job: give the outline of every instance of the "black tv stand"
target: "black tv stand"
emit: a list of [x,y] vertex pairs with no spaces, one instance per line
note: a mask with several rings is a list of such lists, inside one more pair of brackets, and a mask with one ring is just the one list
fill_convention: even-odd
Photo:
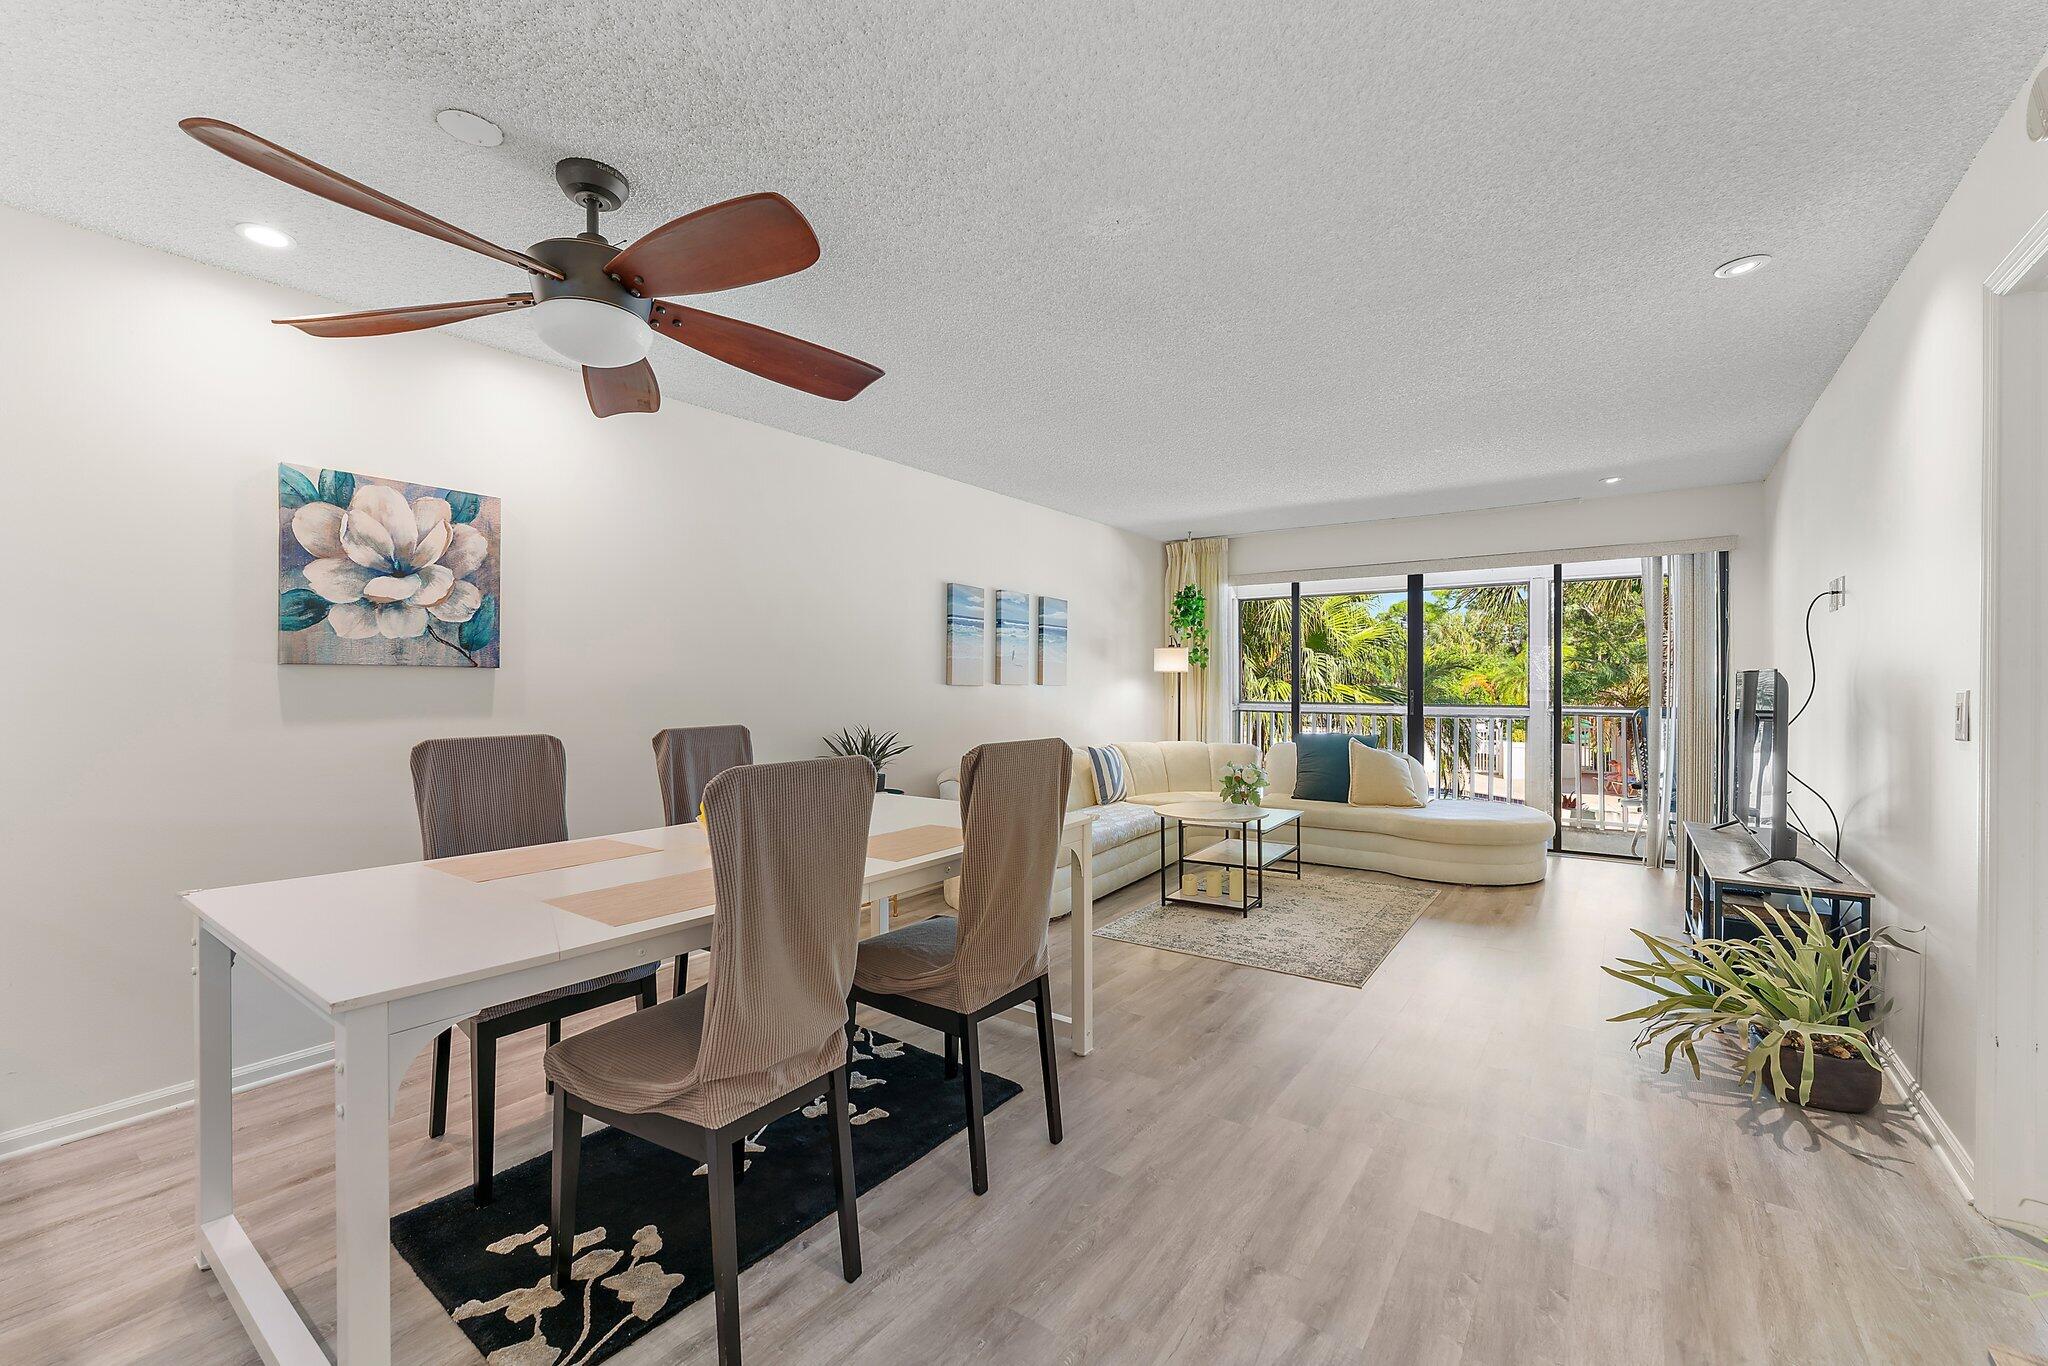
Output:
[[[1696,937],[1726,938],[1730,894],[1796,906],[1802,893],[1843,932],[1868,932],[1875,891],[1808,837],[1799,834],[1793,858],[1757,861],[1761,850],[1745,828],[1685,822],[1687,853],[1683,892],[1688,928]],[[1738,906],[1731,913],[1747,920]]]

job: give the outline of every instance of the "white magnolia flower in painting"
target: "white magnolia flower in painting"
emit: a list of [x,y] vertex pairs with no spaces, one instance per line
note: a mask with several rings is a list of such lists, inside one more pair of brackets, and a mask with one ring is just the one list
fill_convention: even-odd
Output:
[[455,524],[447,500],[426,496],[408,503],[396,490],[382,485],[358,485],[346,510],[328,502],[307,502],[292,515],[294,537],[315,558],[303,570],[308,585],[331,605],[326,619],[338,636],[353,639],[410,639],[426,634],[433,619],[459,625],[477,613],[483,594],[469,578],[486,560],[488,540],[472,526]]

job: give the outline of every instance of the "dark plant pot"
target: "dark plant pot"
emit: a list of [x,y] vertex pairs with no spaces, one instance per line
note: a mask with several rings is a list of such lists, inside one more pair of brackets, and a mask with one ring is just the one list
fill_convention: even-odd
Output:
[[[1817,1057],[1811,1097],[1805,1102],[1806,1108],[1856,1114],[1868,1112],[1875,1107],[1882,1095],[1883,1073],[1858,1057],[1842,1059],[1821,1052]],[[1803,1074],[1804,1051],[1788,1041],[1780,1046],[1779,1064],[1792,1087],[1789,1099],[1797,1103],[1799,1080]],[[1761,1041],[1762,1033],[1752,1030],[1752,1042]]]
[[886,791],[886,773],[878,769],[876,776],[876,790],[878,793]]

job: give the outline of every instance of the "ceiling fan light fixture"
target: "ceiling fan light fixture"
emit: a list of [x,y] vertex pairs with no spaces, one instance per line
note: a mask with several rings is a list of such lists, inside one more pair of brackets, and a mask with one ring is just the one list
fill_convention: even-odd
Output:
[[605,370],[630,365],[646,358],[652,333],[646,321],[631,312],[601,301],[572,297],[555,297],[536,304],[530,309],[539,338],[557,353],[578,364]]
[[251,222],[236,224],[236,232],[250,243],[274,250],[284,250],[294,246],[294,239],[288,234],[270,225]]

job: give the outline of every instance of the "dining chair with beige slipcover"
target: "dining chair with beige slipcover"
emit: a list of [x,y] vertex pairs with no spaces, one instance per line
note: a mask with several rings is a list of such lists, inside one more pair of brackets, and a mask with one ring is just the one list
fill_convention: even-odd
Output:
[[[433,860],[567,840],[565,750],[560,740],[547,734],[429,739],[412,748],[411,765],[424,859]],[[497,1042],[509,1035],[545,1025],[550,1044],[559,1039],[563,1018],[618,1001],[637,998],[642,1008],[655,1004],[655,964],[649,964],[489,1007],[460,1023],[470,1046],[473,1169],[472,1193],[478,1204],[491,1202]],[[434,1041],[428,1134],[437,1138],[445,1134],[452,1031],[443,1029]]]
[[703,795],[716,897],[707,985],[642,1011],[594,1027],[546,1050],[543,1069],[554,1086],[551,1276],[557,1290],[570,1290],[583,1119],[590,1117],[706,1164],[719,1362],[728,1366],[741,1361],[735,1197],[746,1137],[827,1092],[843,1273],[849,1282],[861,1274],[843,1021],[851,984],[875,777],[867,759],[835,758],[728,768],[710,781]]
[[[750,731],[743,725],[718,725],[663,729],[652,740],[666,826],[696,823],[704,789],[711,779],[728,768],[754,762]],[[676,956],[672,996],[685,992],[691,953],[687,950]]]
[[984,1195],[988,1185],[978,1024],[1027,1000],[1035,1005],[1049,1137],[1057,1145],[1063,1137],[1050,1000],[1047,945],[1052,885],[1065,815],[1073,752],[1061,739],[983,744],[964,756],[960,768],[960,804],[965,837],[957,916],[935,916],[860,942],[846,1024],[850,1049],[854,1031],[852,1009],[869,1005],[944,1033],[949,1076],[957,1049],[962,1056],[973,1190]]

